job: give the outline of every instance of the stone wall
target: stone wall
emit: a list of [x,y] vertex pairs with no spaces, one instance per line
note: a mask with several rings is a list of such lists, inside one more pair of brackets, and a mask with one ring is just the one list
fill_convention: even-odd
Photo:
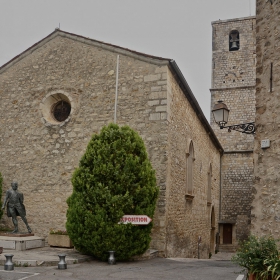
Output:
[[[251,192],[252,187],[253,175],[252,153],[232,153],[223,155],[222,164],[222,181],[221,204],[221,221],[228,221],[234,223],[236,231],[235,235],[238,240],[243,240],[250,234],[250,214],[252,197]],[[244,216],[246,217],[244,223]]]
[[[174,77],[169,71],[167,92],[168,98],[168,118],[169,122],[168,127],[168,177],[167,206],[167,257],[198,257],[197,243],[200,235],[202,239],[200,257],[207,258],[210,251],[211,235],[211,230],[214,226],[217,232],[217,226],[219,209],[220,165],[220,153],[211,140],[193,108],[186,98],[185,94]],[[194,149],[193,176],[193,199],[186,200],[185,196],[187,193],[187,160],[188,148],[192,140]],[[208,174],[210,166],[212,166],[211,189],[211,199],[207,204]],[[211,225],[211,212],[213,216],[213,225]],[[215,233],[211,236],[214,240]]]
[[[280,74],[280,70],[279,66],[280,62],[279,54],[280,38],[280,22],[279,18],[280,8],[279,1],[265,1],[257,0],[257,7],[256,11],[257,27],[256,41],[257,47],[257,58],[256,111],[256,119],[257,131],[255,139],[254,156],[254,167],[255,175],[254,196],[252,212],[253,217],[252,224],[252,233],[260,235],[271,235],[279,239],[280,223],[280,207],[279,203],[280,197],[279,186],[280,188],[279,173],[279,154],[280,150],[279,131],[280,124],[279,111],[279,93],[280,85],[279,80]],[[261,140],[270,139],[270,147],[261,149]]]
[[[92,135],[99,132],[102,126],[114,121],[114,113],[117,49],[57,31],[21,56],[0,69],[0,169],[4,179],[4,191],[8,189],[12,180],[16,179],[19,184],[19,190],[24,193],[28,221],[35,234],[46,238],[50,228],[61,229],[65,228],[67,206],[66,200],[72,192],[71,177]],[[161,251],[165,250],[162,239],[165,239],[165,228],[161,221],[165,219],[163,199],[166,186],[166,156],[167,138],[166,89],[166,83],[167,61],[148,58],[138,59],[139,55],[133,54],[127,55],[119,49],[120,56],[117,124],[128,125],[139,132],[145,143],[153,166],[156,170],[157,182],[161,190],[159,203],[154,220],[153,242],[151,246]],[[71,102],[72,110],[70,116],[65,122],[57,123],[52,121],[45,114],[50,96],[67,98]],[[2,222],[11,224],[5,216]],[[25,230],[22,222],[20,230]]]
[[[231,125],[255,121],[255,87],[251,87],[237,88],[233,88],[235,87],[225,89],[215,88],[211,88],[211,103],[213,108],[216,103],[221,100],[225,103],[230,111],[229,114],[229,120],[227,125]],[[220,129],[218,125],[214,121],[212,114],[211,117],[211,124],[225,151],[253,150],[254,144],[254,136],[240,133],[235,131],[231,131],[230,134],[227,129]]]
[[[211,109],[220,99],[224,102],[230,111],[228,125],[231,125],[250,122],[254,122],[255,118],[255,62],[256,58],[255,49],[255,18],[253,17],[212,22],[213,34],[212,73],[211,104]],[[211,116],[211,125],[223,147],[225,152],[222,158],[222,167],[221,171],[222,181],[221,212],[219,217],[221,224],[226,223],[233,223],[233,244],[236,244],[237,240],[243,239],[248,236],[250,229],[251,210],[250,210],[252,197],[251,193],[253,182],[253,156],[254,136],[234,131],[229,133],[227,129],[220,129]],[[239,39],[240,46],[239,50],[233,51],[229,51],[229,33],[236,29],[239,33]]]

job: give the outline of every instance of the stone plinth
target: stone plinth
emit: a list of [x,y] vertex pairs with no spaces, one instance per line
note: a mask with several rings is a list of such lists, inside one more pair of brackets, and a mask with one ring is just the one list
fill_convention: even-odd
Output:
[[20,251],[22,251],[30,249],[44,247],[45,245],[45,239],[37,236],[28,236],[22,237],[15,235],[13,236],[0,236],[0,247],[2,247],[5,249],[10,249]]

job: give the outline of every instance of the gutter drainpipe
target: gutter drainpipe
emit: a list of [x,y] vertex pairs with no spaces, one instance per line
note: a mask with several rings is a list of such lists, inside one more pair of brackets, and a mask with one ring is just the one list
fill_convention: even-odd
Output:
[[[222,195],[221,197],[222,191],[222,158],[223,154],[220,154],[220,186],[219,203],[219,221],[221,221],[221,212],[222,206],[221,208],[222,199]],[[216,238],[216,246],[218,242],[219,245],[220,243],[220,225],[218,221],[218,238]]]
[[118,82],[119,66],[119,55],[117,55],[117,60],[116,75],[116,82],[115,97],[115,107],[114,118],[114,122],[116,125],[117,117],[117,108],[118,92]]

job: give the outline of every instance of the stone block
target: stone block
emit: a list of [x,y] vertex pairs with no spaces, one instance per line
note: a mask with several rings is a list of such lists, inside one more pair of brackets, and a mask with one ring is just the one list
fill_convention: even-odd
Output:
[[156,108],[156,112],[165,112],[167,110],[167,106],[157,106]]
[[163,81],[158,81],[157,84],[160,85],[167,85],[167,80]]
[[152,92],[149,97],[149,99],[157,99],[166,98],[167,94],[165,90],[164,92]]
[[153,101],[148,101],[148,105],[150,106],[159,105],[160,101],[158,100],[151,100]]
[[160,116],[161,116],[161,120],[163,120],[167,119],[167,113],[161,113]]
[[155,73],[163,73],[167,71],[167,67],[165,66],[161,66],[163,67],[156,68]]
[[74,247],[73,244],[68,235],[50,234],[48,236],[48,243],[50,246],[57,247],[61,247],[70,248]]
[[161,118],[161,114],[159,113],[151,113],[149,117],[149,120],[154,121],[162,119]]
[[161,74],[154,74],[150,75],[144,76],[144,82],[150,82],[160,80],[161,76]]
[[154,92],[161,91],[161,86],[154,86],[156,87],[151,87],[151,91]]

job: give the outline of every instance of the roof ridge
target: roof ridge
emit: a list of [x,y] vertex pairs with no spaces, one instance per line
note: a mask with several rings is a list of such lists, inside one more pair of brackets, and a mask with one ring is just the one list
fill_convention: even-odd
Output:
[[21,57],[25,54],[32,50],[32,49],[40,44],[45,40],[55,35],[61,35],[63,34],[72,37],[72,36],[92,42],[114,48],[118,49],[122,51],[128,52],[135,55],[142,56],[147,58],[159,60],[164,61],[171,61],[171,59],[156,56],[147,54],[133,50],[116,45],[97,40],[91,38],[76,34],[64,31],[58,28],[57,27],[54,31],[31,46],[16,56],[11,59],[0,67],[0,72],[7,66]]

